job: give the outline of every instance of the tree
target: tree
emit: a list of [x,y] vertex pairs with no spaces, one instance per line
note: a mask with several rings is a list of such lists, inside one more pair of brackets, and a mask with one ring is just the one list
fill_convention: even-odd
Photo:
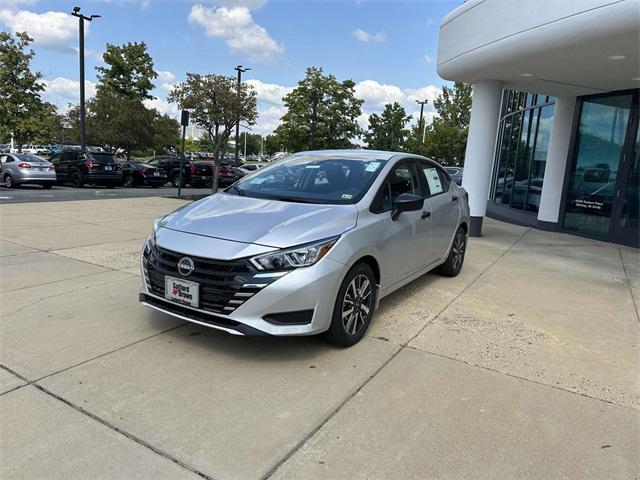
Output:
[[119,46],[108,44],[102,58],[108,67],[97,67],[99,84],[98,89],[105,89],[121,95],[136,99],[140,101],[154,98],[149,93],[154,87],[153,80],[158,77],[152,58],[147,51],[146,44],[136,42]]
[[471,85],[456,81],[453,88],[443,87],[442,92],[434,102],[437,115],[433,122],[427,129],[425,137],[424,148],[426,155],[440,161],[445,164],[463,166],[471,109]]
[[362,133],[356,119],[361,115],[361,107],[364,101],[355,97],[354,90],[355,84],[351,79],[340,82],[332,75],[324,76],[322,68],[311,67],[306,70],[305,78],[298,82],[298,86],[283,98],[287,110],[275,132],[281,140],[283,147],[290,151],[296,151],[312,149],[345,148],[353,148],[352,141]]
[[403,147],[409,132],[406,128],[407,123],[411,120],[411,116],[407,116],[404,108],[399,103],[395,102],[392,104],[386,104],[381,115],[374,113],[370,115],[368,131],[363,135],[368,148],[371,149],[391,151],[400,151]]
[[281,139],[276,133],[266,136],[264,143],[264,153],[268,155],[272,155],[276,153],[284,150]]
[[56,128],[59,119],[55,107],[51,104],[42,100],[40,94],[44,89],[44,85],[40,81],[43,75],[39,72],[31,72],[30,64],[35,54],[32,50],[27,50],[32,40],[26,33],[16,33],[14,37],[5,32],[0,32],[0,134],[4,137],[12,134],[20,152],[23,145],[39,137],[46,137],[47,133]]
[[180,145],[181,138],[180,133],[181,127],[179,122],[175,119],[165,114],[161,114],[156,110],[152,108],[153,116],[152,126],[153,134],[153,149],[159,152],[164,152],[170,150],[177,150]]
[[255,124],[258,116],[256,95],[255,88],[245,83],[241,84],[239,97],[237,91],[236,78],[212,74],[202,75],[188,72],[186,81],[175,86],[168,96],[169,101],[178,104],[181,109],[185,109],[191,111],[191,118],[197,126],[205,131],[213,144],[213,150],[215,161],[219,159],[220,152],[226,144],[238,120],[239,121],[250,126]]

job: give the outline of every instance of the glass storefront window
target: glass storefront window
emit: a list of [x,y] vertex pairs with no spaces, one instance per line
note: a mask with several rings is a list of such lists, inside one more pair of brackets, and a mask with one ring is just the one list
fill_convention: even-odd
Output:
[[627,126],[633,98],[631,94],[624,94],[584,100],[579,123],[575,162],[573,166],[570,178],[563,226],[565,230],[603,238],[608,236],[621,154],[624,147]]
[[640,228],[640,222],[639,218],[640,208],[640,173],[639,169],[640,159],[640,132],[637,126],[635,134],[635,141],[633,144],[633,150],[630,157],[631,164],[628,178],[626,185],[624,196],[624,201],[620,221],[620,227],[632,229],[636,229]]
[[544,104],[547,97],[543,95],[528,94],[524,92],[509,92],[508,99],[514,102],[517,108],[504,115],[500,122],[501,136],[500,148],[497,149],[497,157],[492,196],[494,202],[511,208],[534,212],[538,211],[541,193],[554,105],[536,106],[540,103]]

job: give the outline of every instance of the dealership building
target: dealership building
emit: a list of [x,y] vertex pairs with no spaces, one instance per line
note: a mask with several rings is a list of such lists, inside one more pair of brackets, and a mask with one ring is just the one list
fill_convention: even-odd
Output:
[[445,17],[440,25],[437,71],[443,79],[473,83],[473,98],[462,186],[469,192],[472,235],[480,235],[484,216],[525,225],[639,247],[639,184],[640,136],[638,131],[640,79],[640,0],[468,0]]

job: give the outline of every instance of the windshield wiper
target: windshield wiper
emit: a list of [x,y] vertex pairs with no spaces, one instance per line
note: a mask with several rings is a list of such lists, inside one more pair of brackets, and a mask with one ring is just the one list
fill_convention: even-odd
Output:
[[236,185],[232,185],[226,190],[231,190],[231,189],[235,190],[238,194],[240,196],[244,196],[246,195],[244,191],[237,186]]
[[323,202],[316,201],[309,199],[296,198],[292,197],[280,196],[282,197],[277,197],[271,198],[274,200],[298,203],[317,204]]

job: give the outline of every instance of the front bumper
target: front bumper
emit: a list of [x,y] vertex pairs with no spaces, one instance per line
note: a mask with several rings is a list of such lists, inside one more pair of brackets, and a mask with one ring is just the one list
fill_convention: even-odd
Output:
[[[253,284],[266,283],[268,284],[228,314],[214,312],[200,308],[195,308],[170,301],[151,288],[148,271],[145,267],[144,246],[141,255],[141,287],[139,299],[145,305],[183,320],[239,335],[275,335],[296,336],[317,334],[327,330],[330,326],[336,297],[341,282],[348,270],[347,266],[327,257],[311,267],[296,269],[278,278],[267,281],[260,277],[261,271],[250,280]],[[273,319],[287,318],[286,324]]]

